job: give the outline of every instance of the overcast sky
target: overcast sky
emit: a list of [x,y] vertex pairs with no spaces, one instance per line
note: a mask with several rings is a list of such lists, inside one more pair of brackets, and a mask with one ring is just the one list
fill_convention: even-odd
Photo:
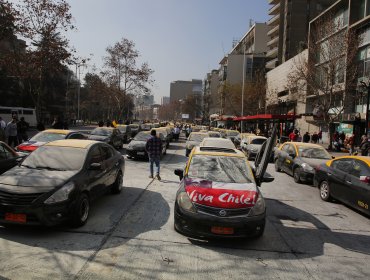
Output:
[[124,38],[134,41],[136,48],[141,54],[140,62],[147,62],[154,71],[155,84],[152,89],[156,102],[160,103],[161,96],[169,96],[170,85],[171,81],[180,80],[203,79],[208,71],[219,68],[218,62],[231,50],[233,39],[239,39],[248,31],[250,19],[256,22],[267,22],[269,5],[267,0],[69,0],[72,12],[78,32],[68,32],[68,37],[80,56],[87,57],[93,53],[91,63],[99,69],[102,65],[102,58],[105,54],[105,49]]

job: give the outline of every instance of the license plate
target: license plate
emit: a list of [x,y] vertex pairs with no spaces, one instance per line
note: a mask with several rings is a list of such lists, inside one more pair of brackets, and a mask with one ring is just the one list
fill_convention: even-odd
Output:
[[8,221],[16,222],[21,223],[26,223],[26,214],[19,214],[9,213],[5,213],[5,220]]
[[137,155],[145,155],[145,152],[137,152]]
[[234,228],[224,227],[211,227],[211,232],[217,234],[230,235],[234,233]]

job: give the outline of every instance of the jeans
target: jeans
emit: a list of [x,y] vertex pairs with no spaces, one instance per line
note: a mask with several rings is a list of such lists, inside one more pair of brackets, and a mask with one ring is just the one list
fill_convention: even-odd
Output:
[[160,175],[160,158],[158,157],[151,157],[149,158],[150,166],[150,172],[151,176],[153,176],[154,170],[153,171],[154,167],[154,163],[155,164],[157,168],[157,172],[156,174]]

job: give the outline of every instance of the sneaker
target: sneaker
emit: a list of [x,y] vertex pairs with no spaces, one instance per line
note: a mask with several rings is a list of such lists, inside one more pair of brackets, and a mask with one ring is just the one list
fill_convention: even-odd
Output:
[[150,175],[149,178],[153,179],[154,178],[153,175]]
[[161,180],[161,178],[159,174],[156,175],[158,176],[156,176],[158,180]]

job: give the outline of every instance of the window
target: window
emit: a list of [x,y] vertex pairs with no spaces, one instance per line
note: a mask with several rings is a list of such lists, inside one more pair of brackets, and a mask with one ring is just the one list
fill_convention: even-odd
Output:
[[85,138],[82,134],[78,133],[74,133],[72,134],[67,138],[70,139],[85,139]]
[[283,146],[282,151],[284,151],[284,152],[288,153],[288,151],[290,147],[290,146],[291,145],[287,144]]
[[4,160],[9,159],[14,157],[13,153],[10,152],[5,146],[1,145],[0,146],[0,160]]
[[353,160],[351,159],[344,159],[340,160],[336,160],[332,162],[331,167],[335,169],[339,170],[346,173],[349,173],[352,168],[352,164]]
[[96,147],[93,147],[90,153],[90,158],[89,162],[90,164],[95,163],[101,163],[102,161],[102,157],[101,152],[99,148],[99,146],[94,146]]
[[359,160],[355,160],[354,159],[353,164],[351,171],[351,175],[356,176],[354,177],[360,178],[360,176],[370,176],[370,172],[369,168],[366,164]]
[[109,158],[113,157],[113,152],[111,148],[107,146],[102,146],[101,149],[102,147],[103,158],[104,160],[111,159]]

